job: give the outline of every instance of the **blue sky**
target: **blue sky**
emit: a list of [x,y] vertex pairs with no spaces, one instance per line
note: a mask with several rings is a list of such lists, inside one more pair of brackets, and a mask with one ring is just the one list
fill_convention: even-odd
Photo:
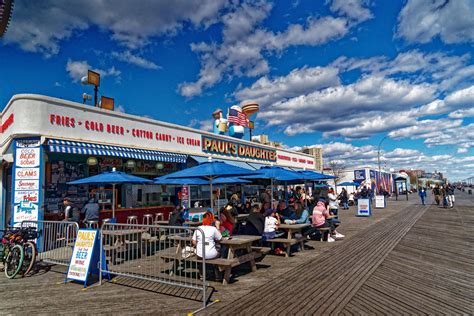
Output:
[[74,1],[47,0],[36,2],[21,0],[15,2],[14,14],[7,33],[0,41],[0,102],[5,105],[13,94],[37,93],[81,102],[81,93],[93,91],[79,82],[89,67],[102,73],[100,94],[114,98],[121,111],[197,128],[210,129],[212,110],[251,100],[260,104],[255,134],[266,133],[274,140],[296,149],[303,146],[323,146],[325,161],[342,160],[345,165],[375,165],[377,158],[377,146],[384,136],[382,161],[387,168],[403,169],[418,168],[445,172],[451,180],[466,178],[474,174],[474,49],[474,0],[446,0],[372,1],[366,0],[286,1],[192,0],[160,1]]

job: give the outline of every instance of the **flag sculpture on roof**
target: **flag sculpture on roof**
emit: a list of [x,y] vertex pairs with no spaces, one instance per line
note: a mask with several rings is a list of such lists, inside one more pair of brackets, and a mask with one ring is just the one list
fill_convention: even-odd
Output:
[[244,134],[244,128],[253,128],[253,124],[250,124],[249,118],[259,110],[259,105],[254,102],[247,102],[241,107],[237,105],[231,106],[228,110],[227,115],[227,119],[223,117],[222,109],[216,109],[212,114],[214,120],[213,133],[220,135],[224,135],[228,131],[230,136],[237,138],[242,138]]
[[242,110],[240,106],[235,105],[231,107],[230,107],[228,111],[227,119],[229,127],[229,136],[231,136],[239,139],[243,137],[244,133],[244,127],[248,127],[248,121],[247,116],[246,114],[242,112]]

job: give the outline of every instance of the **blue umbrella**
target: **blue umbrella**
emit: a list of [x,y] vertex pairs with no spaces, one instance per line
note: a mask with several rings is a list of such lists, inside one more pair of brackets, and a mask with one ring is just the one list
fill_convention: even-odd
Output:
[[328,187],[328,185],[326,184],[315,184],[314,187],[321,188]]
[[265,166],[255,171],[253,175],[247,176],[242,177],[248,179],[269,179],[277,181],[290,181],[303,180],[302,176],[296,172],[285,169],[281,167],[269,166]]
[[178,185],[204,185],[209,184],[207,183],[209,182],[204,179],[200,178],[170,178],[167,176],[164,176],[153,179],[155,184]]
[[217,178],[212,182],[215,184],[242,184],[251,183],[251,181],[250,181],[236,177],[219,177],[221,178]]
[[248,179],[271,179],[271,199],[273,202],[273,190],[274,192],[273,183],[275,181],[279,181],[283,182],[296,181],[303,180],[300,174],[296,172],[285,169],[281,167],[271,166],[266,166],[256,170],[254,175],[242,177]]
[[211,192],[211,209],[213,208],[212,189],[213,181],[220,177],[239,176],[249,175],[254,174],[254,171],[247,169],[227,164],[223,162],[217,161],[208,161],[210,162],[205,162],[193,167],[179,171],[167,175],[168,178],[204,178],[209,181],[210,188]]
[[360,183],[354,182],[345,182],[337,184],[337,186],[353,186],[355,187],[360,185]]
[[110,172],[104,172],[100,174],[93,176],[69,182],[67,184],[71,185],[92,184],[112,184],[113,188],[112,193],[112,217],[115,218],[115,184],[134,183],[138,183],[142,184],[151,183],[153,182],[151,180],[131,175],[123,172],[117,171],[116,172],[115,168]]
[[330,175],[329,175],[308,170],[303,170],[305,171],[298,171],[298,173],[302,175],[304,180],[308,180],[313,181],[322,180],[333,179],[337,177]]

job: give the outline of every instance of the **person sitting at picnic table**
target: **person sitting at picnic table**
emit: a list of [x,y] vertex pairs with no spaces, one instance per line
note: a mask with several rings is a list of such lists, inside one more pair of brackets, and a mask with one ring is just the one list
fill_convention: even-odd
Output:
[[[216,222],[213,213],[208,211],[204,214],[203,219],[202,225],[198,226],[198,229],[195,230],[192,237],[192,244],[196,250],[196,255],[199,260],[202,260],[203,256],[203,244],[204,246],[204,251],[205,255],[204,257],[206,260],[213,259],[220,257],[220,253],[218,251],[216,246],[216,242],[221,240],[222,236],[218,229],[214,226]],[[217,266],[214,266],[214,275],[216,280],[220,278],[220,274],[218,270]],[[203,273],[203,267],[201,263],[198,263],[198,269],[201,276]],[[207,273],[210,269],[206,269]]]
[[184,210],[183,206],[176,206],[171,213],[169,217],[169,221],[168,222],[169,226],[182,226],[185,221],[184,216]]
[[[272,209],[268,209],[265,213],[265,223],[263,235],[265,241],[269,239],[273,239],[281,236],[285,233],[277,232],[277,230],[280,224],[280,219],[279,215],[276,211]],[[284,253],[284,250],[279,247],[277,247],[274,251],[275,254],[280,254]]]
[[[219,257],[219,253],[216,247],[216,241],[220,241],[222,238],[222,236],[218,229],[214,226],[215,220],[214,215],[210,212],[206,212],[203,217],[203,221],[202,225],[198,226],[198,229],[194,231],[192,238],[192,243],[196,250],[196,254],[199,259],[203,259],[203,254],[202,252],[204,243],[205,259],[213,259]],[[201,231],[201,230],[204,234],[204,240]]]
[[280,218],[281,221],[290,220],[296,220],[297,218],[296,213],[295,215],[295,210],[294,203],[295,205],[295,200],[294,198],[290,198],[288,208],[286,205],[285,201],[280,201],[277,208],[277,213],[279,214]]
[[324,201],[319,201],[316,206],[313,210],[312,219],[312,228],[305,233],[311,238],[317,232],[319,228],[330,228],[330,236],[328,236],[328,242],[333,242],[335,241],[334,237],[338,238],[342,238],[345,236],[337,232],[334,224],[327,219],[330,218],[329,210],[326,207]]
[[262,236],[264,231],[265,223],[265,216],[261,213],[259,205],[254,204],[252,208],[252,211],[248,217],[245,222],[245,225],[241,232],[239,232],[240,234],[247,235]]
[[232,206],[228,205],[222,209],[220,216],[220,229],[219,229],[223,237],[227,237],[232,236],[233,228],[234,230],[235,220],[231,213]]
[[250,200],[247,200],[241,209],[241,213],[244,214],[250,214],[252,211],[252,204]]
[[284,220],[285,225],[286,224],[302,224],[309,223],[309,213],[307,209],[303,207],[302,203],[298,201],[295,204],[296,207],[295,212],[296,219],[292,220],[290,219]]

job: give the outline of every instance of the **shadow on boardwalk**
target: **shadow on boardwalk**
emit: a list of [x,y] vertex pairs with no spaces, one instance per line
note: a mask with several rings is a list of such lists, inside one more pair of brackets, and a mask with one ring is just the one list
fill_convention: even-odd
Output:
[[[474,277],[472,267],[474,266],[473,237],[474,208],[470,206],[457,206],[453,209],[445,209],[434,206],[426,207],[417,205],[405,209],[366,231],[362,231],[343,244],[338,245],[309,262],[294,269],[228,304],[212,307],[206,312],[210,314],[310,314],[323,315],[332,314],[355,315],[380,314],[472,314],[474,310]],[[472,205],[470,200],[463,200],[468,196],[461,196],[457,204]]]
[[[472,242],[474,218],[473,207],[456,206],[452,211],[433,207],[427,208],[412,204],[418,202],[415,196],[410,196],[410,201],[391,201],[387,209],[375,210],[374,216],[367,218],[354,217],[354,209],[340,212],[343,223],[340,231],[347,236],[345,240],[334,243],[308,242],[315,249],[286,258],[270,255],[258,264],[258,271],[251,273],[247,266],[235,271],[234,283],[226,286],[211,281],[216,290],[211,298],[222,301],[208,308],[204,313],[215,314],[259,313],[300,314],[361,314],[374,313],[379,314],[408,313],[412,314],[429,313],[472,313],[473,294],[472,263],[473,259]],[[202,303],[178,297],[175,292],[184,290],[120,278],[115,280],[117,284],[109,283],[83,291],[80,284],[63,284],[65,268],[54,266],[51,271],[28,278],[9,280],[0,275],[0,287],[3,293],[9,293],[0,300],[0,313],[7,311],[11,314],[39,313],[48,314],[66,313],[151,314],[183,314],[200,308]],[[463,201],[461,196],[458,205],[473,205],[472,199]]]

